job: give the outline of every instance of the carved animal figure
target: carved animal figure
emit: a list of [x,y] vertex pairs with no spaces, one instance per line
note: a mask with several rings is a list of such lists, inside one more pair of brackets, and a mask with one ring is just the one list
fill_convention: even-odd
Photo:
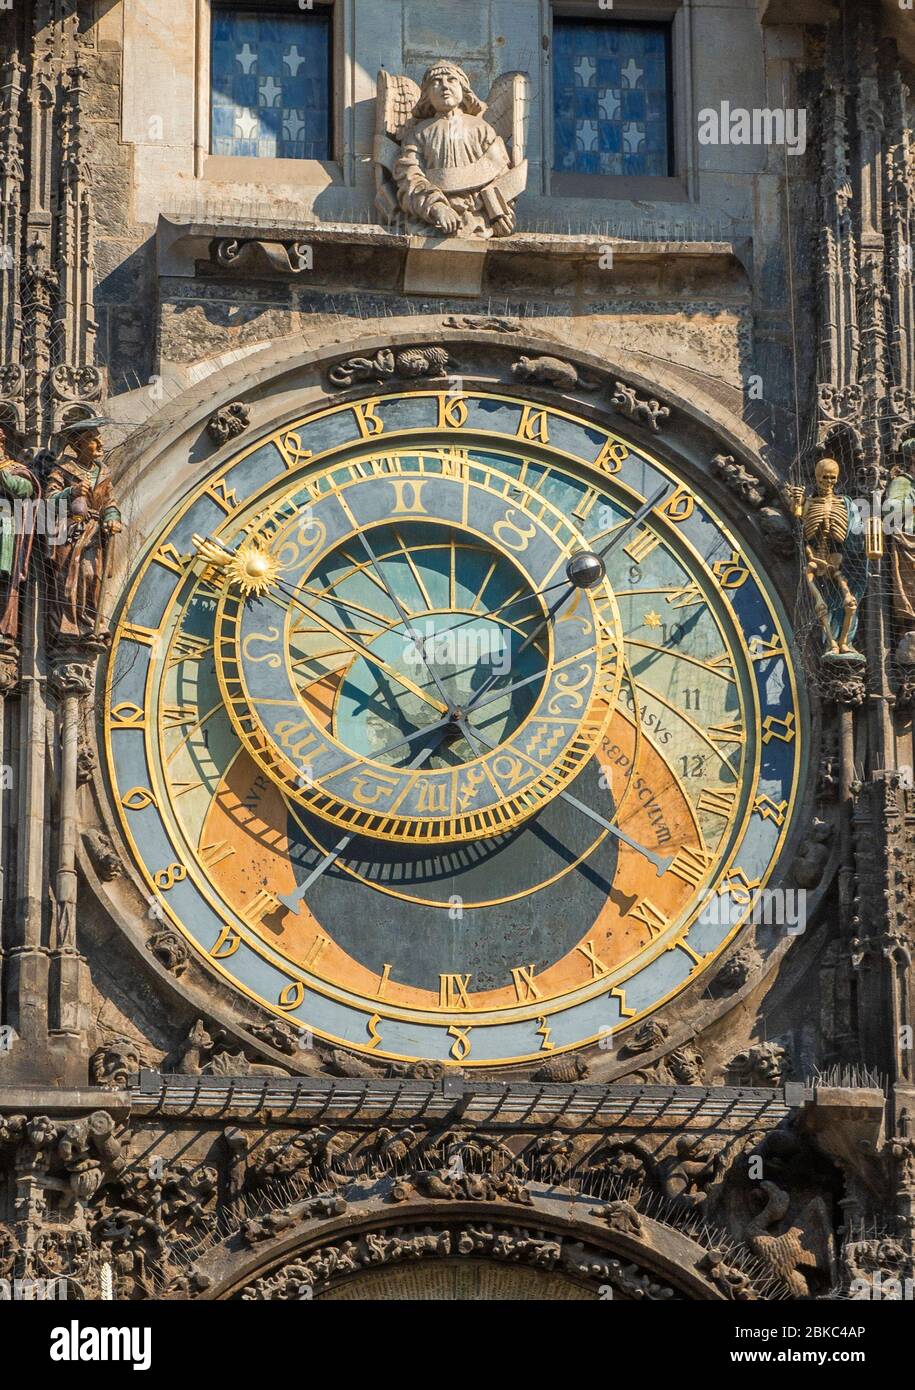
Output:
[[804,1272],[822,1271],[832,1276],[834,1267],[834,1239],[824,1201],[819,1196],[807,1204],[788,1230],[779,1234],[771,1234],[768,1229],[785,1218],[790,1204],[790,1195],[771,1181],[764,1181],[759,1185],[766,1197],[762,1209],[746,1226],[744,1236],[746,1244],[771,1273],[781,1279],[790,1289],[795,1298],[809,1298],[811,1290]]
[[208,1074],[230,1076],[254,1075],[271,1076],[287,1076],[288,1072],[281,1068],[262,1063],[251,1062],[240,1050],[234,1054],[225,1049],[216,1051],[217,1044],[221,1039],[221,1034],[214,1038],[209,1035],[202,1021],[198,1019],[179,1048],[178,1059],[175,1070],[183,1074]]
[[534,358],[523,356],[512,366],[513,375],[522,382],[536,382],[569,391],[576,389],[587,391],[597,390],[598,382],[582,377],[575,366],[566,360],[551,356],[542,356]]

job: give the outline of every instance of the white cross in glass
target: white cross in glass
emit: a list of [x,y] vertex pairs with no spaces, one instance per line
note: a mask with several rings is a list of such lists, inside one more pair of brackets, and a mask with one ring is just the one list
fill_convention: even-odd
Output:
[[596,64],[587,56],[583,56],[577,60],[574,66],[576,76],[582,85],[586,86],[590,85],[596,72]]
[[598,103],[601,115],[604,119],[611,120],[617,116],[620,108],[621,95],[618,91],[611,89],[601,89],[598,94]]
[[262,105],[273,106],[278,105],[282,90],[271,73],[268,77],[259,79],[259,85],[260,101]]
[[287,140],[294,141],[298,140],[305,126],[305,122],[301,118],[297,110],[291,109],[283,112],[283,125],[284,135]]
[[627,153],[637,153],[645,138],[645,130],[644,126],[634,123],[629,123],[624,126],[623,134],[624,138],[624,148]]
[[591,121],[576,122],[576,139],[581,149],[587,152],[592,150],[596,147],[598,136],[597,124]]
[[283,57],[283,62],[290,70],[291,76],[296,76],[299,69],[306,60],[298,51],[297,45],[293,45]]
[[250,72],[257,60],[257,53],[251,50],[249,44],[246,42],[241,50],[235,54],[235,59],[242,67],[246,75]]
[[236,138],[246,139],[251,139],[257,129],[258,123],[257,119],[249,110],[242,110],[235,113],[235,134]]

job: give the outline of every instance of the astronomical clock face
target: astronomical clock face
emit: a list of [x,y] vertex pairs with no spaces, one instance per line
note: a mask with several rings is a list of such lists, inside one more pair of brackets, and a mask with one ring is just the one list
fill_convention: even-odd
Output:
[[105,739],[112,793],[156,916],[174,925],[239,992],[326,1040],[390,1059],[434,1058],[468,1067],[537,1060],[614,1034],[672,997],[709,966],[737,931],[776,864],[795,806],[804,737],[785,619],[752,559],[702,499],[638,447],[569,413],[502,396],[413,391],[323,408],[243,450],[181,503],[138,572],[121,612],[107,672]]

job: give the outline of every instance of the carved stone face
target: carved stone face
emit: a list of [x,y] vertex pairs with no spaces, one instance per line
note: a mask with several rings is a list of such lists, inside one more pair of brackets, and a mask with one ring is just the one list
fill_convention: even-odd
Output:
[[425,85],[425,95],[436,112],[443,115],[459,108],[463,100],[463,86],[457,74],[445,68],[440,68],[433,71]]
[[815,475],[818,493],[822,496],[827,496],[834,492],[839,479],[840,471],[839,464],[833,459],[824,458],[816,464]]
[[784,1049],[774,1045],[763,1045],[754,1050],[755,1054],[751,1059],[755,1064],[755,1070],[761,1084],[775,1086],[780,1084],[784,1068]]

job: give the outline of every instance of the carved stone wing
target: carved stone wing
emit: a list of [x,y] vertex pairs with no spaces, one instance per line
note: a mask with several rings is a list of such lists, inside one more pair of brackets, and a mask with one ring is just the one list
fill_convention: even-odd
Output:
[[519,166],[524,158],[529,100],[530,80],[527,74],[520,72],[510,72],[499,75],[493,84],[486,104],[485,117],[488,122],[504,140],[509,152],[512,166]]
[[412,79],[404,75],[392,74],[383,69],[378,72],[376,106],[376,143],[375,158],[390,168],[398,153],[396,148],[389,151],[383,145],[399,145],[406,125],[411,118],[413,110],[420,96],[420,88]]
[[393,169],[400,152],[400,142],[405,128],[420,97],[420,88],[411,78],[380,69],[377,80],[375,136],[373,150],[376,184],[376,205],[386,218],[391,218],[397,211],[397,201],[392,178]]

